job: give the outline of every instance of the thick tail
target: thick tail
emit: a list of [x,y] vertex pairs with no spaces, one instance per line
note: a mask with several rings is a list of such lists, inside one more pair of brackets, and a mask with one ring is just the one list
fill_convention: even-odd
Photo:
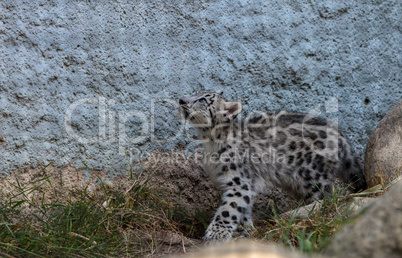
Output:
[[367,189],[367,184],[363,169],[361,164],[359,160],[355,157],[354,159],[346,160],[344,160],[343,165],[342,171],[343,177],[344,182],[348,184],[350,189],[354,192],[358,192]]

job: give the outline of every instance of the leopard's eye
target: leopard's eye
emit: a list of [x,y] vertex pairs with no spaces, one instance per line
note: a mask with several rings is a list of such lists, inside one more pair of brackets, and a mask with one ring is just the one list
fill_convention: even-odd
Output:
[[199,101],[198,102],[204,105],[207,105],[207,100],[205,98],[201,98],[197,100]]

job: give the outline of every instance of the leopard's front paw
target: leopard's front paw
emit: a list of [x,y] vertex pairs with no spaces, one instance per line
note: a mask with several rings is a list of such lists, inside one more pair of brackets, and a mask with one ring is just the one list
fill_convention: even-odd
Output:
[[203,241],[207,244],[213,244],[219,242],[229,242],[232,238],[233,232],[232,225],[225,225],[217,223],[211,223],[207,229],[204,238],[203,236]]

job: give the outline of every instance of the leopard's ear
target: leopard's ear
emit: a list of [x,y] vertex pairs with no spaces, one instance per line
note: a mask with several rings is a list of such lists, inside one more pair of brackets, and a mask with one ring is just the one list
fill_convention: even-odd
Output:
[[239,102],[224,102],[224,109],[228,117],[234,117],[239,114],[242,110],[242,104]]
[[218,95],[223,96],[223,92],[224,91],[221,90],[217,91],[217,93]]

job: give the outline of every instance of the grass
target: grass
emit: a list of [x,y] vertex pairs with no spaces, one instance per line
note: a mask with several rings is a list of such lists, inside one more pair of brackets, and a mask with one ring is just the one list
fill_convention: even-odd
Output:
[[[51,177],[43,177],[24,186],[17,180],[11,184],[12,191],[0,191],[0,256],[13,257],[75,256],[79,257],[128,256],[136,256],[159,253],[158,233],[162,232],[172,232],[191,237],[199,237],[200,228],[204,228],[204,222],[195,217],[188,216],[183,209],[177,205],[173,206],[163,201],[148,185],[148,179],[133,178],[126,181],[127,188],[113,187],[99,180],[96,190],[90,190],[86,187],[74,189],[62,195],[53,187],[63,183],[53,181]],[[53,196],[50,202],[46,200],[49,195]]]
[[388,188],[395,184],[402,179],[398,174],[396,179],[387,184],[382,183],[359,193],[350,194],[345,196],[343,191],[338,189],[333,191],[332,195],[311,206],[306,216],[302,216],[298,215],[299,209],[294,210],[293,212],[280,215],[274,209],[274,213],[270,219],[259,222],[258,229],[254,234],[255,239],[265,240],[286,246],[293,250],[297,250],[303,253],[311,254],[323,252],[329,244],[332,237],[342,226],[354,220],[367,210],[362,208],[356,213],[353,205],[351,205],[355,197],[375,197],[384,194]]
[[286,246],[293,250],[298,250],[304,253],[318,253],[324,250],[328,245],[332,235],[344,224],[349,220],[352,212],[347,205],[348,201],[342,197],[341,192],[335,191],[332,196],[328,197],[321,201],[321,204],[313,204],[306,216],[298,216],[299,209],[294,210],[292,213],[279,215],[276,211],[271,218],[258,223],[257,230],[254,234],[254,238],[268,241]]
[[[162,239],[161,233],[169,233],[179,237],[179,244],[183,237],[201,239],[212,215],[200,210],[191,215],[179,204],[166,202],[149,184],[149,180],[141,175],[136,177],[132,173],[119,185],[113,186],[104,182],[98,176],[95,189],[88,186],[74,187],[65,192],[59,189],[66,183],[53,177],[45,175],[27,183],[22,183],[17,179],[8,182],[8,188],[0,189],[0,256],[9,257],[62,257],[69,256],[82,257],[139,256],[164,253],[163,245],[170,245]],[[333,234],[346,222],[353,219],[348,204],[350,197],[344,197],[336,191],[331,197],[324,199],[319,207],[313,207],[306,217],[296,216],[296,212],[281,216],[276,212],[268,219],[254,222],[257,229],[253,232],[252,239],[281,244],[304,253],[319,253],[326,248]],[[379,194],[379,187],[367,190],[366,195]],[[386,190],[388,186],[382,185],[382,192]],[[184,252],[184,243],[182,248],[177,251]],[[355,196],[365,196],[361,193]]]

